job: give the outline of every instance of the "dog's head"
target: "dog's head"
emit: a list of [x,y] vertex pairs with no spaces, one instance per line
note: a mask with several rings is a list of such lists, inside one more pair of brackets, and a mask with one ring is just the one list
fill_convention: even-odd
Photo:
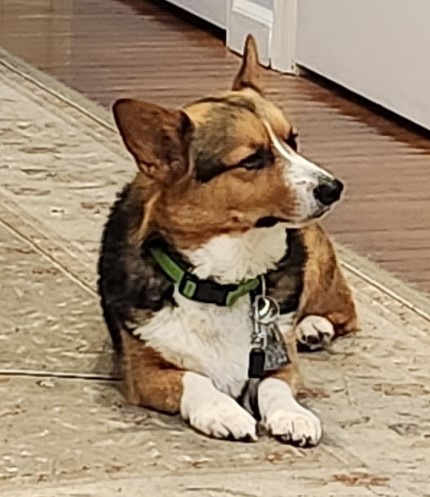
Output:
[[291,228],[301,227],[322,216],[340,197],[343,185],[329,173],[303,157],[297,150],[295,130],[279,109],[265,98],[260,85],[258,56],[254,39],[248,36],[242,65],[234,81],[232,90],[219,96],[200,99],[180,110],[170,110],[145,102],[133,100],[120,100],[114,104],[115,119],[126,146],[138,163],[143,190],[150,192],[144,200],[151,208],[146,209],[150,224],[167,237],[179,248],[191,248],[199,246],[217,235],[226,234],[236,235],[252,228],[270,226],[280,221]]

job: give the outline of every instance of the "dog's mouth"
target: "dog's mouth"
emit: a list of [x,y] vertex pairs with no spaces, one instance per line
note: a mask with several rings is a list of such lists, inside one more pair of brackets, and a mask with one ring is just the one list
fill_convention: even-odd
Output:
[[278,217],[272,216],[266,216],[266,217],[259,218],[255,224],[256,229],[257,228],[269,228],[274,226],[281,222],[288,222]]
[[322,217],[330,210],[330,206],[321,206],[310,216],[302,221],[292,221],[288,219],[275,216],[267,216],[259,218],[255,224],[255,228],[271,228],[279,223],[283,223],[287,225],[301,227],[309,223]]
[[309,220],[311,220],[318,219],[322,217],[330,210],[331,206],[319,206],[318,210],[315,211],[312,216],[310,216]]

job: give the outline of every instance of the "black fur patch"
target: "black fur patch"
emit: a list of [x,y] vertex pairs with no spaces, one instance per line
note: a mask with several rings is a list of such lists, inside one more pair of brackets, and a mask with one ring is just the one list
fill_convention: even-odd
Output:
[[289,145],[293,150],[297,152],[298,151],[297,136],[299,136],[293,133],[290,133],[290,134],[286,140],[287,145]]
[[258,220],[257,221],[255,225],[256,228],[269,228],[274,226],[280,222],[282,221],[282,220],[273,216],[265,216],[267,217],[263,217]]
[[143,216],[142,203],[138,195],[134,198],[132,187],[129,185],[124,188],[113,207],[103,233],[98,269],[99,275],[98,285],[104,317],[116,351],[121,349],[120,329],[126,329],[131,330],[141,325],[153,314],[167,305],[175,305],[173,298],[173,285],[164,274],[153,259],[146,248],[133,243],[130,238],[130,234],[139,227]]
[[202,182],[207,182],[226,171],[230,171],[238,168],[255,169],[257,170],[272,165],[274,161],[274,157],[272,152],[261,147],[252,154],[245,158],[237,164],[232,166],[226,166],[214,156],[204,150],[197,153],[196,162],[196,178]]
[[277,265],[276,269],[268,272],[266,276],[267,293],[278,302],[280,306],[281,314],[285,314],[297,310],[300,298],[303,288],[303,275],[304,269],[307,259],[307,254],[302,235],[300,230],[287,229],[287,239],[288,249],[286,254]]
[[202,182],[207,182],[222,173],[226,170],[226,166],[215,156],[205,150],[200,150],[196,155],[195,163],[196,165],[196,179]]

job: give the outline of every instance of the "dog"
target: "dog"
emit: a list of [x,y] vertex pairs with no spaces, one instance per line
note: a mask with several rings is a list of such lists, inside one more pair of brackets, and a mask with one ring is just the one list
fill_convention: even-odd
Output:
[[[300,380],[297,364],[297,343],[314,350],[356,328],[356,314],[351,292],[339,267],[333,245],[317,221],[341,198],[342,182],[297,152],[297,133],[280,109],[263,96],[256,43],[250,35],[245,42],[243,61],[230,92],[197,100],[177,111],[146,102],[128,99],[118,100],[113,107],[114,118],[125,145],[137,163],[138,172],[134,180],[119,194],[104,229],[99,261],[99,290],[104,317],[116,350],[121,354],[125,380],[125,394],[128,402],[169,414],[179,414],[196,430],[212,438],[257,441],[257,425],[282,442],[303,446],[315,446],[323,435],[319,418],[295,399]],[[265,325],[258,315],[268,302],[281,315],[268,327],[274,344],[270,353],[266,335],[255,335]],[[272,368],[262,367],[265,352],[271,358]],[[255,300],[261,297],[264,301],[255,307]]]

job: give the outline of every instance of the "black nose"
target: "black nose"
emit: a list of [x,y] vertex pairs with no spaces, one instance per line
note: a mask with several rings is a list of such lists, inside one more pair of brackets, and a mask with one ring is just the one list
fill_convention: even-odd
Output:
[[328,206],[339,200],[341,196],[344,186],[339,180],[335,179],[334,180],[325,182],[322,183],[315,188],[313,192],[316,199],[322,204]]

